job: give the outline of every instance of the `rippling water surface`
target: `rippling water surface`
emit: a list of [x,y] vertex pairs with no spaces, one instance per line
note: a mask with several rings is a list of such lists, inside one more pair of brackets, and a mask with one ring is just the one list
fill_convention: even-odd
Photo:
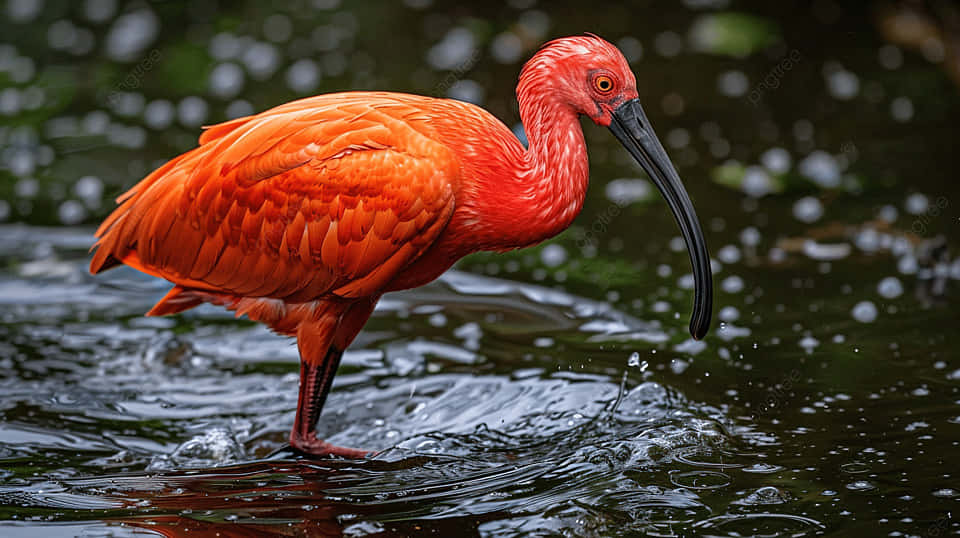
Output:
[[[4,533],[57,535],[154,532],[173,536],[200,531],[407,535],[419,533],[502,535],[653,535],[797,536],[817,533],[838,522],[857,528],[882,516],[892,530],[926,517],[922,524],[939,525],[937,504],[949,511],[959,494],[949,453],[957,443],[956,366],[931,331],[928,349],[917,351],[863,337],[856,321],[833,322],[831,329],[787,330],[788,338],[720,333],[701,347],[657,321],[643,321],[603,303],[547,288],[454,271],[427,288],[390,296],[345,358],[321,425],[332,442],[381,451],[366,462],[296,460],[284,444],[296,404],[297,354],[290,341],[210,307],[173,319],[140,317],[165,290],[159,282],[124,268],[95,279],[84,272],[90,231],[6,226],[0,247],[9,267],[0,277],[3,353],[0,500],[8,509]],[[924,332],[923,324],[900,321],[900,331]],[[828,355],[805,350],[804,346],[831,348]]]

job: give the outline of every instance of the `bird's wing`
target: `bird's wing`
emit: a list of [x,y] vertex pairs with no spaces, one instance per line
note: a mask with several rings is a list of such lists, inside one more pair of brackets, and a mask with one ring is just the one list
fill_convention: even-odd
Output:
[[247,297],[272,297],[302,303],[330,293],[349,298],[373,294],[433,244],[453,212],[455,186],[461,172],[457,159],[446,147],[428,137],[422,103],[359,95],[350,97],[303,100],[251,117],[214,126],[203,134],[200,146],[161,167],[117,200],[122,205],[101,225],[91,271],[98,272],[121,262],[188,288]]

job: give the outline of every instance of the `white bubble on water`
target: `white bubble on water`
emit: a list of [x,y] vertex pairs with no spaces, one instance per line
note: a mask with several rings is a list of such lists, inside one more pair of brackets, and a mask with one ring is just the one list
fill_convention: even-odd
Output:
[[6,4],[6,12],[9,19],[16,23],[28,23],[34,20],[41,12],[44,4],[43,0],[9,0]]
[[150,9],[143,8],[123,15],[115,19],[107,34],[105,42],[105,49],[107,54],[111,59],[119,61],[129,61],[138,60],[137,56],[148,46],[153,42],[157,35],[159,28],[159,20]]
[[83,176],[73,185],[73,192],[89,207],[93,209],[99,207],[103,192],[104,186],[102,180],[95,176]]
[[18,181],[14,186],[14,191],[18,198],[34,198],[39,192],[39,182],[33,178],[25,178]]
[[726,293],[734,294],[742,291],[745,285],[743,279],[735,274],[722,280],[721,285],[721,289]]
[[225,113],[228,119],[233,119],[248,116],[254,114],[255,110],[252,104],[245,100],[240,99],[232,101],[226,108]]
[[803,253],[808,257],[812,259],[824,261],[834,260],[846,258],[851,252],[851,246],[847,243],[823,243],[813,240],[805,240],[803,244]]
[[828,153],[820,150],[811,153],[799,163],[799,170],[800,174],[808,178],[820,186],[827,188],[834,188],[839,186],[841,178],[841,168],[836,158]]
[[62,19],[51,24],[47,31],[47,42],[49,47],[56,50],[68,50],[73,47],[77,39],[77,29],[70,20]]
[[875,252],[881,248],[882,241],[880,233],[874,228],[870,227],[859,230],[856,234],[854,240],[857,247],[865,252]]
[[549,267],[556,267],[564,263],[568,257],[568,253],[564,247],[556,243],[552,243],[545,246],[540,253],[541,260],[543,264]]
[[120,124],[111,124],[107,132],[107,137],[110,143],[117,146],[135,149],[145,146],[147,131],[139,126],[127,126]]
[[149,127],[155,129],[164,129],[170,126],[174,120],[175,112],[175,107],[170,101],[163,99],[157,99],[146,105],[143,115],[145,124]]
[[482,105],[485,97],[485,89],[478,82],[468,79],[463,79],[455,82],[447,91],[447,96],[454,99],[478,105]]
[[898,270],[901,274],[910,275],[915,274],[918,269],[918,263],[916,258],[910,254],[899,259],[897,264]]
[[619,178],[608,182],[604,189],[605,196],[612,202],[618,205],[625,205],[646,199],[652,196],[652,189],[648,180],[639,178]]
[[13,175],[21,177],[33,174],[36,169],[36,159],[32,152],[24,148],[12,149],[12,153],[5,155],[6,159],[6,166]]
[[815,338],[811,336],[807,335],[802,338],[798,343],[799,346],[805,350],[808,354],[813,352],[814,349],[820,345],[820,342]]
[[724,246],[717,251],[717,258],[722,262],[726,264],[730,264],[738,262],[741,257],[740,250],[734,245],[730,244]]
[[786,173],[791,168],[791,158],[790,154],[786,149],[779,147],[775,147],[769,149],[762,154],[760,158],[761,164],[768,170],[773,173],[778,174]]
[[915,215],[919,215],[925,212],[929,206],[929,200],[926,195],[919,193],[913,193],[907,197],[905,204],[905,208],[908,213]]
[[32,80],[36,72],[36,67],[33,59],[25,56],[21,56],[14,59],[8,70],[8,75],[13,82],[23,84]]
[[746,75],[741,70],[730,70],[721,74],[718,79],[717,85],[721,94],[728,97],[740,97],[744,95],[749,88],[749,81]]
[[239,57],[244,45],[243,41],[239,38],[230,33],[222,32],[213,36],[210,40],[208,47],[208,52],[214,59],[221,60],[227,60]]
[[805,223],[813,223],[820,219],[823,215],[824,209],[819,199],[811,196],[800,198],[793,206],[793,216],[798,220]]
[[278,69],[280,61],[280,55],[276,47],[272,44],[260,42],[255,42],[248,47],[242,54],[242,60],[248,71],[252,77],[258,80],[266,80]]
[[474,53],[475,41],[473,34],[469,29],[462,27],[457,27],[450,30],[439,43],[427,51],[427,63],[436,70],[453,70],[466,65]]
[[888,223],[892,223],[896,221],[898,217],[898,212],[897,208],[893,205],[888,204],[881,207],[878,213],[878,218]]
[[85,115],[82,121],[82,128],[86,134],[95,135],[105,134],[110,122],[110,116],[105,112],[101,110],[95,110]]
[[490,46],[490,50],[493,57],[497,62],[504,64],[512,64],[520,60],[524,52],[522,40],[515,34],[509,31],[498,34],[493,40]]
[[752,197],[758,198],[766,195],[774,191],[774,183],[767,170],[759,166],[748,166],[745,171],[741,187],[744,193]]
[[950,266],[949,271],[949,277],[955,280],[960,280],[960,258],[956,258]]
[[736,307],[732,306],[725,306],[719,311],[718,315],[718,319],[725,322],[730,323],[736,321],[740,316],[740,312]]
[[226,99],[236,96],[243,90],[244,84],[244,73],[242,68],[234,63],[227,62],[216,65],[209,75],[209,87],[212,94],[218,97]]
[[882,279],[878,284],[878,292],[883,298],[892,299],[899,297],[904,291],[903,286],[899,279],[893,276]]
[[859,93],[860,85],[859,77],[855,74],[840,66],[828,66],[826,69],[827,73],[825,74],[828,91],[835,99],[842,100],[850,100]]
[[628,367],[634,368],[638,366],[641,372],[645,372],[649,367],[649,363],[645,360],[641,361],[640,356],[638,352],[633,352],[628,359]]
[[21,93],[18,88],[9,87],[0,91],[0,114],[7,116],[14,116],[19,114],[21,110],[23,101]]
[[317,65],[313,60],[304,58],[296,61],[289,67],[286,73],[286,81],[289,88],[294,91],[301,93],[309,92],[315,90],[320,80],[320,71]]
[[187,127],[197,127],[203,124],[207,117],[208,111],[208,105],[202,98],[195,96],[189,96],[184,98],[178,103],[177,112],[180,123]]
[[754,247],[758,245],[761,239],[761,235],[759,231],[756,227],[752,226],[745,228],[740,232],[739,237],[741,243],[748,247]]
[[74,225],[83,221],[87,215],[87,211],[83,204],[76,200],[66,200],[58,207],[58,215],[61,222],[66,225]]
[[900,96],[894,99],[891,103],[890,107],[891,115],[896,121],[903,122],[908,122],[914,117],[914,107],[912,102],[909,98]]
[[86,19],[92,22],[105,22],[114,16],[116,9],[116,0],[86,0],[84,3],[84,15]]
[[878,310],[875,304],[871,301],[866,300],[857,303],[854,307],[851,312],[852,317],[856,320],[863,323],[870,323],[876,320],[878,314]]
[[135,92],[116,92],[111,94],[110,103],[111,110],[116,114],[123,117],[130,117],[139,115],[142,111],[145,105],[145,98],[142,94]]

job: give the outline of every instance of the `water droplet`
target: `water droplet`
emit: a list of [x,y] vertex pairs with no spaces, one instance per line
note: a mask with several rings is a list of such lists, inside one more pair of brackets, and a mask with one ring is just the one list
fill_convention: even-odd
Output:
[[878,314],[878,310],[875,304],[870,301],[861,301],[855,305],[851,312],[853,318],[858,321],[864,323],[870,323],[876,320]]
[[905,208],[908,213],[915,215],[919,215],[925,212],[929,206],[929,200],[927,196],[921,193],[914,193],[909,195],[905,201]]
[[788,172],[791,166],[791,157],[789,152],[785,148],[775,147],[764,152],[760,157],[760,161],[766,169],[775,174],[782,174]]
[[881,280],[878,285],[878,292],[883,298],[891,299],[899,297],[903,292],[903,286],[898,278],[891,276],[892,277],[887,277]]
[[541,251],[540,256],[542,263],[548,267],[556,267],[562,264],[567,260],[568,256],[566,249],[562,246],[556,243],[552,243],[545,246]]
[[835,157],[821,150],[818,150],[811,153],[799,163],[799,170],[800,174],[806,177],[818,185],[825,188],[835,188],[840,185],[841,173],[840,165]]
[[651,186],[648,180],[639,178],[619,178],[611,181],[605,186],[604,192],[607,199],[619,206],[623,206],[635,202],[648,199],[653,195]]
[[210,72],[209,79],[209,87],[212,94],[218,97],[226,99],[236,96],[243,90],[244,84],[244,73],[242,68],[238,64],[227,62],[219,64]]
[[837,65],[834,69],[829,69],[830,72],[826,74],[828,91],[835,99],[842,100],[850,100],[859,93],[860,83],[857,75]]
[[744,288],[744,283],[741,277],[733,275],[724,279],[721,283],[721,289],[726,293],[734,294],[735,293],[740,293]]
[[891,115],[896,121],[905,123],[911,120],[914,115],[914,107],[912,102],[908,97],[896,97],[891,103],[890,108]]
[[864,480],[859,480],[853,482],[846,485],[846,488],[852,491],[858,491],[862,492],[871,490],[876,489],[876,485],[868,481]]
[[800,198],[793,206],[793,214],[796,219],[806,223],[812,223],[820,219],[823,215],[824,209],[819,199],[811,196]]
[[738,70],[731,70],[723,73],[719,76],[717,84],[719,90],[722,95],[729,97],[740,97],[744,95],[749,88],[749,80],[743,72]]

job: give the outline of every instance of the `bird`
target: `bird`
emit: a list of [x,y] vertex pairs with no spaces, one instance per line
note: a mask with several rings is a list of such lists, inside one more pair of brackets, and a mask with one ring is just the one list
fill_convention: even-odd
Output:
[[709,329],[712,307],[712,278],[709,254],[691,199],[640,104],[636,78],[623,54],[612,43],[590,33],[554,39],[542,45],[521,68],[516,93],[527,146],[500,120],[483,108],[458,100],[380,91],[353,91],[324,94],[292,101],[252,115],[204,128],[197,147],[168,161],[117,198],[117,206],[98,228],[89,270],[93,275],[122,264],[174,284],[146,315],[170,315],[210,302],[296,339],[300,360],[298,404],[289,439],[291,449],[306,457],[364,458],[373,452],[334,445],[318,438],[316,426],[342,356],[371,315],[382,294],[421,286],[437,278],[463,256],[480,251],[502,252],[535,245],[565,230],[583,208],[590,170],[580,117],[608,128],[657,186],[673,213],[686,244],[693,270],[695,292],[689,329],[694,338],[702,339]]

